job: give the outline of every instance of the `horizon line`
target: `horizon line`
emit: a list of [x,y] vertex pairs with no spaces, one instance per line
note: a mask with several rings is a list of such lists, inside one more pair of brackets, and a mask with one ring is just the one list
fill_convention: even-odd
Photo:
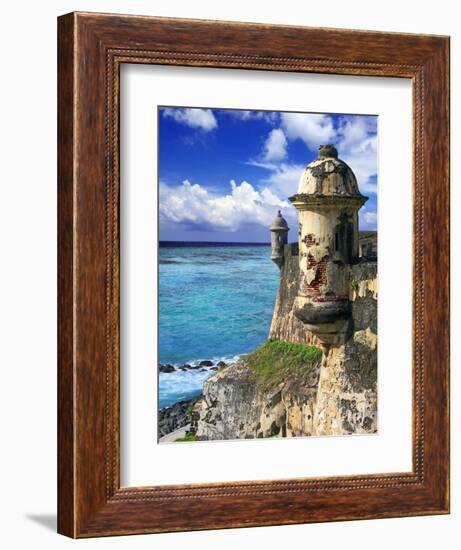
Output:
[[270,240],[266,241],[224,241],[216,240],[218,241],[202,240],[180,240],[162,239],[158,239],[158,243],[192,243],[215,244],[252,244],[271,245]]

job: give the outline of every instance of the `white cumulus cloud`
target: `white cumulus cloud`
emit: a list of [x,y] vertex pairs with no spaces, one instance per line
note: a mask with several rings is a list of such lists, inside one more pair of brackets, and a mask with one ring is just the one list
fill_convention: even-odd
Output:
[[289,204],[281,199],[272,191],[266,188],[258,192],[250,183],[243,181],[239,185],[232,179],[230,183],[230,192],[225,195],[216,195],[210,192],[199,184],[193,184],[186,179],[181,185],[174,187],[162,182],[160,186],[160,216],[165,220],[190,224],[200,228],[216,229],[228,231],[236,231],[242,226],[248,224],[256,224],[268,227],[274,216],[275,208],[288,208]]
[[365,212],[364,215],[364,220],[369,224],[376,224],[377,222],[377,213],[375,212]]
[[177,122],[193,128],[199,128],[205,131],[210,131],[218,127],[218,123],[212,111],[208,109],[192,108],[186,108],[182,109],[178,108],[163,108],[162,110],[163,116],[172,118]]
[[279,128],[271,130],[265,142],[264,147],[263,157],[264,161],[279,161],[286,157],[287,153],[287,141],[284,132]]
[[299,139],[303,140],[309,149],[313,151],[317,150],[319,145],[330,142],[335,138],[335,131],[332,118],[324,114],[302,113],[281,113],[281,125],[288,138],[292,140]]
[[377,193],[377,186],[374,178],[377,174],[377,138],[375,122],[371,117],[363,116],[352,115],[343,117],[342,122],[338,128],[336,145],[340,156],[351,168],[354,172],[357,178],[360,189],[364,194]]
[[360,229],[368,229],[375,230],[377,223],[377,212],[367,211],[366,207],[359,210],[360,224]]
[[[374,117],[354,115],[345,115],[341,117],[340,122],[335,124],[333,118],[326,114],[300,113],[281,113],[281,126],[285,139],[292,141],[299,139],[303,141],[309,150],[316,151],[321,144],[331,143],[335,145],[339,153],[339,157],[349,165],[356,175],[360,189],[364,194],[377,193],[376,177],[377,173],[377,144],[376,123]],[[281,161],[287,157],[265,157],[263,153],[261,162],[255,164],[266,168],[271,171],[269,179],[283,196],[296,192],[295,175],[300,176],[301,171],[298,166],[286,164]],[[267,143],[275,130],[269,135]],[[287,150],[287,143],[285,143],[285,154]]]
[[231,109],[224,112],[232,117],[236,118],[243,121],[262,120],[270,124],[275,124],[278,120],[278,113],[276,112],[266,111],[246,110]]
[[267,168],[269,172],[268,176],[263,181],[269,188],[277,194],[283,197],[288,197],[296,193],[298,188],[299,180],[303,171],[305,166],[303,165],[284,163],[276,164],[272,164],[264,165],[259,163],[259,166]]

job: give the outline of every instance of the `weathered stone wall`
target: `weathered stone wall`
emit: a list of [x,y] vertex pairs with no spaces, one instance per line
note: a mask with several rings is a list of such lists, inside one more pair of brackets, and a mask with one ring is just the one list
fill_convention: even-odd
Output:
[[352,316],[347,343],[328,348],[321,365],[317,398],[315,406],[314,429],[317,435],[332,435],[373,433],[377,431],[377,298],[378,294],[377,281],[377,262],[363,262],[352,266],[350,282],[350,299],[352,303]]
[[[294,315],[293,306],[298,290],[299,275],[298,248],[297,242],[285,245],[285,262],[281,270],[280,281],[269,334],[269,339],[282,340],[297,343],[318,344],[314,335],[306,329],[303,323]],[[373,333],[377,334],[377,261],[363,261],[352,266],[350,281],[350,299],[352,303],[352,314],[353,322],[351,330],[365,330],[368,326]]]
[[314,343],[315,337],[309,332],[305,328],[302,322],[294,315],[293,306],[298,290],[299,273],[298,250],[298,243],[286,244],[284,249],[285,261],[281,273],[278,293],[276,299],[272,321],[269,333],[269,338],[275,340],[282,340],[297,343],[302,343],[309,344]]
[[[368,363],[367,359],[374,355],[370,346],[365,346],[361,350],[362,342],[356,342],[354,338],[345,345],[333,346],[328,349],[321,366],[317,396],[314,409],[314,431],[316,435],[337,435],[373,433],[377,430],[376,360],[372,358],[372,363]],[[366,368],[365,372],[360,371],[361,363],[365,364]]]
[[[253,379],[244,359],[218,372],[204,383],[204,395],[194,408],[192,428],[200,439],[223,439],[323,435],[334,435],[374,433],[377,429],[377,262],[361,262],[351,267],[350,288],[350,298],[352,305],[352,316],[347,339],[344,344],[325,346],[322,362],[312,373],[308,381],[291,377],[275,388],[264,390]],[[316,343],[314,337],[293,314],[292,310],[297,291],[299,269],[296,245],[285,245],[285,259],[269,337],[275,340],[282,340],[298,343]]]

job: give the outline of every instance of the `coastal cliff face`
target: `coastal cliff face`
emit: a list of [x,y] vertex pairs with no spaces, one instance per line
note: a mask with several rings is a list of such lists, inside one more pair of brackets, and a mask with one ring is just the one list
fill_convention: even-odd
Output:
[[[286,368],[282,376],[277,375],[276,369],[284,370],[281,364],[272,369],[270,363],[258,361],[262,355],[274,356],[280,363],[298,350],[293,346],[288,349],[285,343],[280,343],[275,352],[265,350],[269,343],[230,366],[218,372],[205,382],[203,396],[194,409],[192,416],[192,429],[199,439],[239,439],[309,435],[313,435],[314,406],[318,387],[321,361],[321,352],[317,349],[307,351],[313,356],[305,360],[302,358]],[[273,347],[278,343],[272,343]]]
[[[344,344],[322,346],[294,315],[293,306],[297,291],[299,267],[296,245],[285,245],[285,258],[269,336],[269,343],[231,365],[217,372],[204,383],[203,394],[194,407],[192,414],[191,432],[203,440],[353,434],[375,433],[377,428],[377,262],[362,262],[351,266],[350,295],[352,314],[347,338]],[[270,353],[274,353],[274,363],[293,365],[278,380],[271,370],[268,377],[265,365],[271,368]],[[311,356],[303,357],[301,350],[311,350]]]

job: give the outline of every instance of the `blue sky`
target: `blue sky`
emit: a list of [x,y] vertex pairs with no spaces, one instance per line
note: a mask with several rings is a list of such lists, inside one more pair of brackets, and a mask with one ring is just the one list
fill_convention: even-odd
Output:
[[243,242],[269,242],[270,236],[268,228],[278,209],[281,209],[291,228],[289,240],[296,241],[296,211],[287,199],[296,192],[299,178],[305,165],[317,158],[318,145],[331,142],[337,147],[339,155],[353,170],[357,177],[360,191],[370,198],[360,212],[360,229],[376,229],[377,217],[377,116],[272,112],[192,108],[161,107],[158,111],[159,133],[160,240]]

